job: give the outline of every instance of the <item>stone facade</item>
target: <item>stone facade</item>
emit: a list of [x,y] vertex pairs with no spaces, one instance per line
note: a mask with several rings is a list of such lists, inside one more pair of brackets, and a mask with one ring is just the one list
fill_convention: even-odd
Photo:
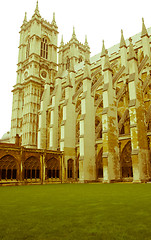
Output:
[[142,32],[125,41],[122,30],[120,43],[112,47],[107,50],[103,41],[101,53],[95,56],[90,58],[90,50],[86,36],[84,44],[80,43],[76,36],[74,27],[71,39],[68,43],[64,44],[63,36],[57,53],[57,48],[58,28],[55,21],[55,15],[53,15],[53,19],[51,24],[43,19],[40,15],[37,2],[35,12],[30,21],[25,18],[20,33],[19,57],[18,61],[17,80],[16,84],[13,89],[13,99],[11,129],[11,143],[15,142],[16,133],[21,137],[21,144],[24,148],[37,149],[37,151],[56,151],[59,149],[64,155],[61,174],[63,181],[74,181],[85,182],[94,181],[111,182],[122,181],[145,182],[151,178],[151,155],[150,150],[151,128],[151,56],[150,50],[151,44],[151,28],[147,29],[142,18]]

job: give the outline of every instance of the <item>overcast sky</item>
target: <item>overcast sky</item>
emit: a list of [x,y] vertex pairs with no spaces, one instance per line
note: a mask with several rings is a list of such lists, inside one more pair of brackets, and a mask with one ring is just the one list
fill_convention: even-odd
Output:
[[[86,33],[92,56],[100,52],[102,47],[102,40],[104,39],[106,49],[120,42],[121,29],[123,29],[125,39],[130,37],[141,31],[142,25],[142,17],[144,17],[146,27],[149,28],[151,25],[151,0],[129,0],[125,1],[119,0],[95,0],[91,1],[87,0],[39,0],[39,10],[42,17],[46,20],[52,22],[53,12],[55,12],[59,34],[58,43],[59,45],[62,33],[64,38],[64,43],[68,42],[72,35],[73,26],[75,27],[76,35],[80,42],[84,43]],[[1,34],[0,43],[1,49],[0,54],[1,58],[0,69],[1,70],[0,79],[1,83],[0,88],[0,139],[4,133],[10,130],[11,122],[12,96],[11,90],[16,82],[16,75],[18,54],[19,36],[20,27],[22,24],[24,17],[26,11],[27,13],[27,19],[30,20],[34,12],[36,4],[36,0],[6,0],[4,1],[0,0],[0,28]]]

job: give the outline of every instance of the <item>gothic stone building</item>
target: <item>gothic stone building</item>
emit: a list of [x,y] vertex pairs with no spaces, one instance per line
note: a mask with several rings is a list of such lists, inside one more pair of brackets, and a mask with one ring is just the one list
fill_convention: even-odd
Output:
[[[142,18],[142,31],[128,40],[124,40],[123,31],[121,31],[121,36],[120,43],[112,47],[107,50],[103,41],[101,53],[90,58],[90,50],[86,37],[84,44],[80,43],[76,36],[74,27],[71,39],[68,43],[64,44],[62,37],[59,49],[57,45],[58,31],[54,14],[51,24],[43,19],[40,15],[37,2],[36,9],[30,21],[27,21],[26,14],[20,32],[20,38],[17,77],[17,82],[13,89],[13,98],[11,128],[11,142],[15,143],[16,136],[19,136],[24,155],[33,152],[27,160],[29,166],[25,167],[26,163],[26,158],[23,160],[24,172],[19,171],[22,181],[35,178],[35,172],[38,179],[43,175],[43,181],[50,180],[74,181],[85,182],[93,181],[110,182],[124,181],[143,182],[149,181],[151,177],[151,159],[150,154],[151,120],[151,28],[147,29]],[[61,161],[54,157],[49,157],[42,161],[43,152],[56,154],[59,152],[59,157]],[[3,165],[5,156],[1,156],[0,160],[1,174],[1,182],[5,171]],[[21,161],[19,157],[13,154],[14,161]],[[43,169],[40,174],[39,170],[37,173],[35,169]],[[16,177],[14,169],[12,176]],[[36,167],[39,162],[39,168]],[[11,153],[7,158],[11,157]],[[36,153],[40,154],[35,156]]]

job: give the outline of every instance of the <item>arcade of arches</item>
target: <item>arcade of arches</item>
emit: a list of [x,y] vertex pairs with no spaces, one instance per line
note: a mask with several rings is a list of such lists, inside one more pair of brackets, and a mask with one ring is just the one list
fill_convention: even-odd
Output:
[[54,151],[46,150],[44,151],[36,149],[31,149],[17,146],[14,144],[6,144],[0,143],[0,185],[11,184],[17,184],[40,183],[44,183],[50,181],[61,181],[61,173],[60,173],[63,156],[63,154],[59,151]]
[[[75,163],[73,159],[68,159],[66,165],[66,180],[63,176],[64,160],[62,152],[56,151],[45,150],[45,152],[37,149],[34,150],[21,147],[18,147],[14,144],[4,144],[0,143],[0,185],[5,184],[18,184],[39,183],[60,182],[74,181],[79,181],[79,153]],[[121,175],[120,177],[121,181],[133,181],[133,174],[132,153],[131,140],[125,141],[120,141],[120,163]],[[96,157],[96,181],[102,182],[104,177],[103,164],[103,147],[101,147]],[[150,152],[150,139],[148,136],[148,149]],[[151,151],[150,153],[150,165],[151,163]]]

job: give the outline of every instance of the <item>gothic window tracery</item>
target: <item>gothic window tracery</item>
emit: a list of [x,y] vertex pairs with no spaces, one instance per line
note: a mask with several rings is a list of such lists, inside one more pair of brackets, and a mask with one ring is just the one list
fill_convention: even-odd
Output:
[[23,171],[24,173],[24,179],[33,179],[40,178],[40,162],[36,157],[32,156],[28,158],[24,163]]
[[46,175],[46,179],[49,178],[60,178],[60,164],[59,160],[56,159],[56,158],[53,158],[49,159],[46,163],[46,170],[45,168]]
[[48,42],[46,38],[42,38],[41,43],[41,55],[40,53],[41,57],[42,57],[46,59],[48,59]]
[[0,181],[3,180],[16,180],[17,178],[17,173],[18,165],[15,158],[14,157],[10,155],[7,155],[3,157],[0,160]]

